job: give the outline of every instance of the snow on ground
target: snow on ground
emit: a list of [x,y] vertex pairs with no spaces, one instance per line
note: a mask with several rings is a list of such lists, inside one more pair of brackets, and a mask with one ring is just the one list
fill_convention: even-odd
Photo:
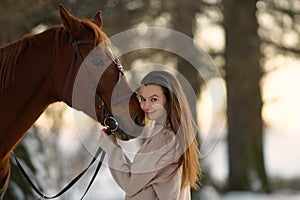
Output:
[[[265,164],[266,170],[269,176],[273,178],[289,179],[294,178],[300,177],[300,153],[300,134],[296,133],[282,133],[281,131],[267,130],[265,134],[264,141]],[[227,144],[225,138],[221,137],[214,148],[209,154],[208,156],[203,159],[203,162],[210,171],[211,177],[216,181],[221,183],[225,180],[228,175],[227,150]],[[211,143],[215,142],[216,139],[212,139]]]
[[230,192],[222,196],[216,192],[214,188],[210,186],[207,186],[202,189],[201,198],[201,200],[300,200],[300,191],[286,190],[281,190],[271,194],[264,194],[249,192]]
[[265,158],[266,162],[265,162],[267,173],[268,171],[269,176],[273,177],[277,177],[285,179],[288,179],[300,177],[300,153],[299,155],[300,149],[300,133],[293,132],[287,133],[283,131],[277,130],[267,130],[265,137]]
[[[234,192],[226,194],[222,199],[223,200],[300,200],[300,192],[296,193],[295,193],[292,191],[282,191],[272,194],[269,195],[265,194],[261,194],[246,192]],[[211,200],[213,199],[208,199]]]
[[[279,178],[285,180],[296,178],[300,178],[300,144],[300,133],[288,133],[278,130],[279,131],[271,130],[266,130],[264,141],[265,164],[267,173],[270,178]],[[216,192],[214,188],[210,186],[204,186],[201,195],[203,199],[214,200],[289,200],[300,200],[300,187],[298,191],[290,189],[283,189],[271,194],[263,194],[247,192],[231,192],[222,196]],[[218,140],[217,144],[207,157],[205,157],[202,161],[207,169],[210,169],[209,173],[213,180],[220,184],[224,183],[228,175],[227,148],[225,137],[216,138],[210,138],[212,144],[217,140]]]

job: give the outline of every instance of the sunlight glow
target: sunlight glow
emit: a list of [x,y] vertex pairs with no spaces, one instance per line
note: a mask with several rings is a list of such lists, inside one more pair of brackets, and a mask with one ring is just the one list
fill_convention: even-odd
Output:
[[264,78],[262,88],[263,86],[263,99],[265,103],[262,114],[266,124],[274,128],[281,129],[289,130],[291,131],[300,130],[299,116],[300,110],[299,101],[300,103],[300,95],[299,88],[300,82],[299,78],[300,74],[300,62],[293,61],[289,61],[285,65],[271,72]]

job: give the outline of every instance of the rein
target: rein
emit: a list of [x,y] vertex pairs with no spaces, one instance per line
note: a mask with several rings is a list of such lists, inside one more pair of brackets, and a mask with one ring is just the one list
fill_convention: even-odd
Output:
[[[43,199],[53,199],[58,197],[62,195],[70,189],[86,172],[92,166],[101,153],[101,156],[98,164],[90,181],[90,182],[81,198],[80,199],[82,200],[85,196],[93,183],[101,167],[103,160],[105,156],[105,153],[101,147],[99,147],[93,158],[87,167],[79,174],[68,184],[57,194],[52,196],[47,196],[42,192],[39,189],[33,182],[22,166],[20,161],[14,153],[11,154],[20,170],[35,192]],[[94,94],[99,108],[102,109],[102,117],[101,122],[104,126],[108,127],[108,133],[112,131],[117,131],[119,125],[117,121],[109,112],[107,107],[121,102],[126,98],[130,98],[131,94],[123,96],[117,100],[108,105],[106,105],[100,96],[96,92],[96,87],[91,78],[91,76],[84,63],[84,70],[91,89]],[[76,41],[72,38],[70,39],[73,49],[73,53],[69,69],[65,80],[64,85],[62,92],[62,97],[65,97],[71,76],[74,70],[76,62],[76,58],[81,60],[83,64],[83,58],[79,50],[79,45],[86,44],[90,44],[94,42],[90,40],[82,40]],[[124,70],[122,66],[118,61],[118,60],[113,57],[112,53],[105,50],[106,55],[110,58],[115,66],[119,73],[119,78],[117,84],[120,82],[122,76],[124,76]]]
[[105,156],[105,152],[103,151],[101,147],[99,147],[95,155],[87,167],[79,174],[57,194],[52,196],[46,196],[32,181],[17,157],[12,151],[12,154],[11,154],[15,160],[19,168],[23,175],[29,183],[35,192],[39,195],[41,199],[53,199],[58,197],[62,195],[68,191],[88,170],[97,159],[100,154],[101,154],[100,160],[91,179],[89,184],[84,193],[80,199],[80,200],[84,200],[83,199],[87,193],[95,179],[102,165],[103,160]]

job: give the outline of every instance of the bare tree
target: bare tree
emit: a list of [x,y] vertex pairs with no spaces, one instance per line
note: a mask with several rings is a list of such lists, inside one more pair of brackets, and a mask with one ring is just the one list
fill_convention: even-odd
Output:
[[[298,57],[300,53],[300,12],[299,1],[295,0],[278,1],[272,0],[263,0],[258,2],[257,6],[258,8],[258,16],[260,27],[259,34],[263,42],[265,48],[263,50],[265,56],[273,56],[277,54],[282,54],[288,56]],[[276,34],[273,33],[276,32]]]
[[261,41],[257,33],[258,25],[256,15],[256,8],[257,0],[244,0],[240,1],[224,0],[224,24],[226,35],[226,48],[225,52],[226,66],[227,99],[228,137],[229,159],[229,190],[244,190],[267,191],[269,186],[264,164],[263,147],[263,127],[261,111],[262,109],[262,101],[260,87],[260,81],[262,74],[262,70],[260,64],[261,54],[260,49]]

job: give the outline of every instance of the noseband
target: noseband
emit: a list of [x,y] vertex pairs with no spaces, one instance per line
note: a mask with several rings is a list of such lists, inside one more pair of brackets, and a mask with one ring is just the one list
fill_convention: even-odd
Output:
[[[131,94],[126,95],[121,97],[118,101],[113,102],[110,104],[104,102],[101,97],[97,94],[96,90],[97,88],[93,81],[92,80],[91,76],[85,64],[83,64],[85,76],[86,76],[86,79],[89,83],[90,88],[92,92],[95,96],[95,100],[99,109],[101,109],[102,116],[97,115],[98,121],[105,126],[109,127],[109,131],[115,131],[119,128],[119,124],[117,121],[109,111],[108,107],[121,102],[125,100],[125,98],[128,99],[131,97]],[[62,96],[64,99],[68,87],[71,76],[74,71],[76,63],[76,59],[79,59],[82,64],[84,60],[80,52],[79,47],[81,45],[87,44],[91,44],[95,41],[89,40],[82,40],[76,41],[71,36],[70,40],[73,50],[72,58],[71,60],[69,69],[64,83],[64,87],[62,91]],[[104,49],[105,54],[108,56],[117,70],[119,74],[117,83],[116,84],[120,82],[121,79],[124,75],[124,71],[123,66],[119,63],[118,59],[113,57],[112,53]]]

